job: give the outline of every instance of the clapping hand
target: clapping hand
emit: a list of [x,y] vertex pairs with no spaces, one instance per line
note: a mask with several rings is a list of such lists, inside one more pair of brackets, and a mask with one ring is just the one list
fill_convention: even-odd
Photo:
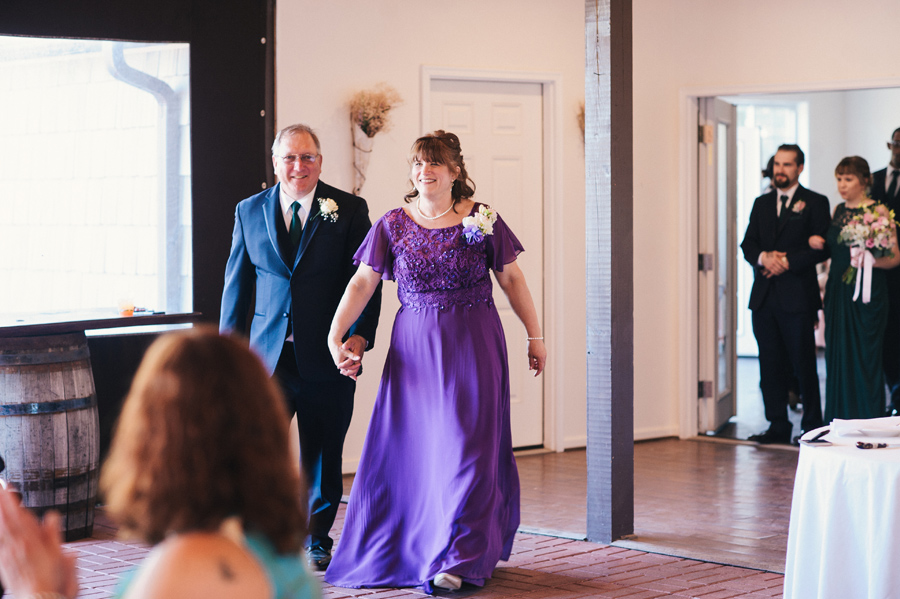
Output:
[[79,591],[75,569],[75,557],[62,553],[60,527],[61,519],[56,511],[47,512],[41,524],[31,512],[20,506],[16,495],[0,487],[0,577],[6,586],[18,596],[26,597],[52,593],[60,594],[68,598],[74,598]]

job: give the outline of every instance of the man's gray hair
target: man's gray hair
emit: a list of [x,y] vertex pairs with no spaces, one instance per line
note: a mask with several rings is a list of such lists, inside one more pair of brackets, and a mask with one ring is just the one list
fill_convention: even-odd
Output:
[[272,154],[276,156],[281,144],[281,140],[285,137],[289,137],[301,133],[305,133],[309,135],[315,144],[317,152],[321,154],[321,148],[319,140],[316,134],[308,125],[302,124],[295,124],[284,128],[276,134],[272,147]]

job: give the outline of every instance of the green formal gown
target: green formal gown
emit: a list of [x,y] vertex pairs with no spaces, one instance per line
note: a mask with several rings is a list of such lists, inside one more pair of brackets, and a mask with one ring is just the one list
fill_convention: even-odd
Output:
[[827,424],[835,418],[848,419],[881,417],[885,415],[886,396],[882,360],[882,348],[888,314],[888,292],[884,269],[873,268],[870,303],[862,303],[862,294],[854,301],[855,280],[849,285],[842,281],[843,274],[850,265],[850,248],[837,240],[843,226],[863,209],[848,209],[843,202],[837,208],[827,235],[827,242],[831,255],[831,264],[824,297],[826,377],[826,402],[824,419]]

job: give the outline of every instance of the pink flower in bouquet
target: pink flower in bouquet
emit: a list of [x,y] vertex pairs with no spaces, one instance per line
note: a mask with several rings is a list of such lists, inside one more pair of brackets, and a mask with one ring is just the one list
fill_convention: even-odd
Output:
[[875,215],[871,212],[866,211],[863,215],[863,222],[866,224],[870,224],[874,222],[875,220]]

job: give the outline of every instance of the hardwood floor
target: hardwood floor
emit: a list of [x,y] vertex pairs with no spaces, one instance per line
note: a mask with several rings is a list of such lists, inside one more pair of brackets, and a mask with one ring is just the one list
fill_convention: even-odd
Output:
[[[798,451],[788,446],[774,447],[704,439],[690,440],[665,439],[636,443],[635,448],[635,539],[615,542],[615,546],[718,563],[783,573],[791,499]],[[584,538],[586,527],[586,457],[583,451],[517,457],[522,488],[522,528],[523,532],[552,533],[568,538]]]

